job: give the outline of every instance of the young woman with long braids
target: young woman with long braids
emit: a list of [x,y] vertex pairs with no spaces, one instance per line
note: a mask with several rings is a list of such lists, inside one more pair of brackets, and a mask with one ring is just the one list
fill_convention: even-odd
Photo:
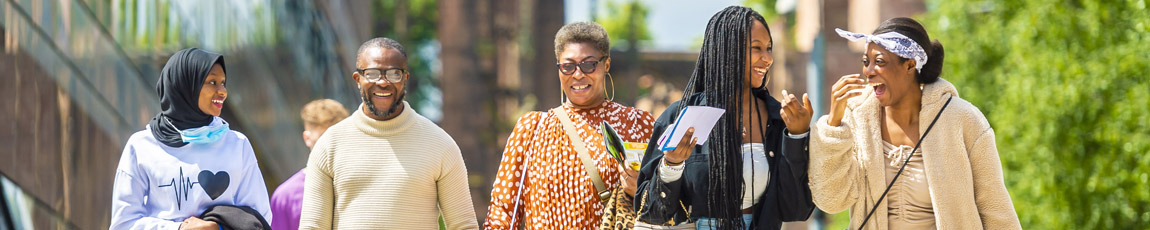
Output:
[[[794,95],[786,95],[782,103],[771,97],[766,88],[768,71],[773,61],[772,53],[773,43],[765,21],[761,15],[746,7],[731,6],[715,14],[708,24],[696,68],[684,92],[684,99],[674,103],[656,120],[640,175],[636,204],[639,219],[644,222],[658,224],[694,222],[697,229],[780,229],[782,221],[800,221],[808,218],[813,209],[807,175],[807,135],[812,114],[809,99],[803,104]],[[693,104],[726,109],[705,144],[689,139],[694,129],[689,127],[682,140],[670,140],[678,143],[676,150],[660,151],[656,143],[682,109]]]

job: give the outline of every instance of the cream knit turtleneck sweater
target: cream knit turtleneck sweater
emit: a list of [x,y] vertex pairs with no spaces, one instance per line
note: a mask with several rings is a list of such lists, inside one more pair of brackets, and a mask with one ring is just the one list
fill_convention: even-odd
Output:
[[442,212],[447,229],[477,229],[477,223],[467,181],[467,173],[459,148],[448,134],[435,124],[416,113],[406,102],[400,115],[390,120],[380,121],[367,117],[362,107],[346,119],[329,128],[317,142],[308,159],[300,229],[438,229],[438,218]]

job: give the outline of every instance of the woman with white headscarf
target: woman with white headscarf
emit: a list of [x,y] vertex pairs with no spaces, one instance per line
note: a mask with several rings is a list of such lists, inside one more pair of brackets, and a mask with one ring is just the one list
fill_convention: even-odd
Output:
[[811,138],[809,175],[814,203],[823,210],[834,214],[850,208],[852,229],[1020,229],[1019,221],[1003,181],[1003,174],[992,128],[978,108],[961,98],[952,84],[940,78],[943,60],[943,47],[938,41],[932,42],[922,25],[910,18],[894,18],[884,22],[870,35],[838,30],[839,35],[850,40],[867,42],[867,48],[861,60],[863,73],[844,76],[832,86],[830,114],[822,116],[814,125]]

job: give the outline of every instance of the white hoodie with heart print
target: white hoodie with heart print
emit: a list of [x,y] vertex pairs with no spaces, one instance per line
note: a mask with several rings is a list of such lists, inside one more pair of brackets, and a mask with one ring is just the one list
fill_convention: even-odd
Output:
[[270,223],[272,218],[267,190],[253,150],[247,137],[241,133],[233,130],[220,140],[212,143],[190,143],[182,147],[176,148],[165,145],[154,138],[149,127],[132,135],[125,146],[115,174],[110,229],[178,229],[185,219],[202,214],[208,208],[215,205],[247,206],[257,211]]

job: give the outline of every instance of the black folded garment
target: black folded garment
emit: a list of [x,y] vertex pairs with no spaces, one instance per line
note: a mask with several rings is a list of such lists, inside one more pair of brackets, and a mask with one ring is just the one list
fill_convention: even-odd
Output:
[[201,219],[215,222],[225,230],[271,230],[270,225],[258,211],[246,206],[218,205],[209,208],[202,214],[198,217]]

